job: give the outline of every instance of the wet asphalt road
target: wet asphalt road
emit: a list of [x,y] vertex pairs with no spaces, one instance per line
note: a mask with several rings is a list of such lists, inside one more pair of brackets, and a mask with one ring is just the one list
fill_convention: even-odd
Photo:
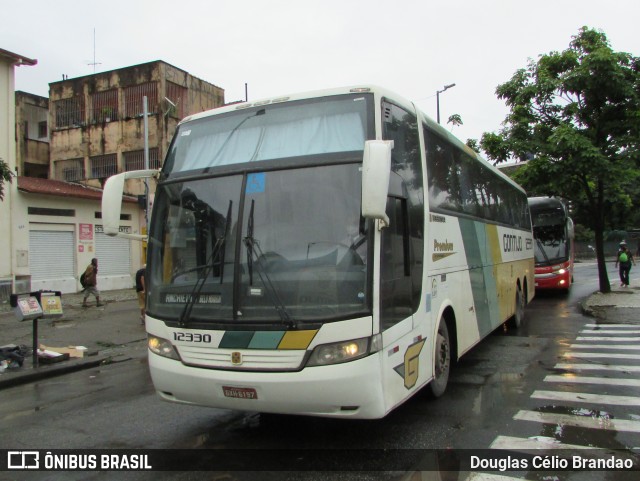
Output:
[[[514,421],[513,416],[518,410],[538,408],[546,402],[531,398],[531,393],[544,388],[544,376],[557,371],[554,367],[585,324],[594,320],[582,315],[577,302],[597,289],[597,272],[594,264],[578,264],[576,270],[576,281],[569,295],[539,295],[527,309],[527,322],[520,330],[497,331],[466,355],[455,368],[446,395],[435,401],[420,393],[384,419],[375,421],[350,421],[237,412],[173,405],[160,401],[153,391],[145,361],[130,361],[72,374],[2,391],[3,407],[0,417],[1,447],[10,449],[47,448],[156,448],[301,449],[455,449],[488,448],[498,436],[522,437],[555,436],[568,443],[613,448],[640,447],[640,435],[565,428],[560,434],[554,426]],[[410,479],[401,473],[282,473],[232,472],[224,474],[206,473],[85,473],[74,473],[20,473],[7,479],[98,479],[179,479],[253,480],[308,479]],[[603,473],[588,473],[575,478],[566,473],[550,479],[627,479],[619,474],[611,477]],[[450,473],[441,473],[440,477],[422,479],[466,479]],[[600,405],[581,406],[595,415],[601,415]],[[551,407],[559,412],[576,408],[560,404]],[[617,408],[606,415],[622,417],[624,408]],[[526,479],[544,479],[535,473]],[[622,392],[624,388],[612,388],[612,393]]]

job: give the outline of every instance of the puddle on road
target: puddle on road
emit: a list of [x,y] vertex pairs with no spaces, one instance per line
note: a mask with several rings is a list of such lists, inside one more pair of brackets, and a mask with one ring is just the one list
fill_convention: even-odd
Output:
[[562,423],[544,423],[541,428],[540,435],[554,439],[565,444],[571,444],[592,447],[623,450],[633,452],[634,447],[622,443],[617,439],[618,431],[613,428],[614,415],[609,412],[603,410],[557,405],[547,405],[534,410],[541,413],[560,414],[572,416],[585,417],[593,419],[598,427],[594,429],[590,428],[578,427]]

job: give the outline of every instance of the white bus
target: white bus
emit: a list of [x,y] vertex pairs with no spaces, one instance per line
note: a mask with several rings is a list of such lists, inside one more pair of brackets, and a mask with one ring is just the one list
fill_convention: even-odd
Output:
[[[445,393],[451,364],[504,322],[522,323],[525,306],[534,296],[533,236],[525,191],[401,97],[377,87],[357,87],[300,94],[232,105],[188,117],[179,124],[158,179],[149,233],[146,276],[149,367],[155,388],[162,399],[172,402],[251,411],[348,418],[381,418],[425,386],[435,397]],[[124,178],[147,176],[150,171],[122,173],[107,180],[102,209],[105,233],[117,234]]]

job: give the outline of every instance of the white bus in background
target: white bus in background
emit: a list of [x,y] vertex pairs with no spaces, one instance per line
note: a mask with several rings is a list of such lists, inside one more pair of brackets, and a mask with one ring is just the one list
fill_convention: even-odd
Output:
[[[146,327],[149,341],[149,366],[156,391],[166,401],[231,409],[344,418],[381,418],[424,387],[437,397],[445,392],[452,362],[509,319],[519,326],[534,292],[533,236],[525,191],[404,99],[386,90],[366,86],[292,95],[229,106],[191,116],[180,122],[158,180],[149,235],[146,280],[148,286]],[[105,232],[117,233],[124,178],[147,176],[149,172],[127,172],[108,179],[102,205]]]

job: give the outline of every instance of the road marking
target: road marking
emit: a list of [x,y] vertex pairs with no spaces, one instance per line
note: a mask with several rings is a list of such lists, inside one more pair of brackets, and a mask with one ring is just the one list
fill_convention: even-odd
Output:
[[573,364],[559,363],[554,366],[555,369],[574,370],[604,370],[608,371],[631,372],[640,372],[640,366],[618,365],[592,364]]
[[573,349],[602,349],[625,350],[635,350],[640,351],[640,346],[636,344],[620,345],[591,344],[571,344],[569,347]]
[[553,424],[565,426],[613,431],[620,431],[640,433],[640,422],[636,421],[613,419],[606,417],[598,417],[562,414],[549,413],[521,410],[513,418],[519,420],[537,422],[547,424]]
[[489,447],[492,449],[515,450],[519,451],[536,450],[560,450],[558,449],[592,450],[594,453],[603,449],[589,446],[565,444],[553,438],[539,436],[534,438],[522,438],[498,435]]
[[624,353],[620,354],[616,353],[609,353],[575,352],[568,352],[563,354],[563,357],[576,358],[602,358],[625,359],[640,359],[640,354],[630,354]]
[[546,399],[558,401],[564,401],[584,403],[589,403],[613,405],[626,406],[640,406],[640,397],[636,396],[626,396],[604,395],[585,393],[562,392],[538,390],[531,395],[532,398],[539,399]]
[[640,337],[614,337],[610,336],[592,337],[586,337],[580,336],[575,339],[578,341],[591,341],[610,342],[608,341],[615,342],[635,342],[640,341]]
[[572,383],[587,384],[610,385],[617,386],[640,387],[640,379],[621,379],[598,377],[579,376],[571,375],[547,375],[544,380],[546,382],[553,382]]
[[592,334],[619,334],[617,335],[624,334],[640,334],[640,330],[631,330],[627,331],[613,330],[583,330],[579,332],[581,333]]
[[487,473],[480,473],[476,472],[470,474],[466,479],[466,481],[523,481],[524,478],[517,478],[500,475],[491,474]]
[[634,324],[598,324],[588,323],[590,324],[585,324],[584,328],[585,327],[598,328],[607,328],[605,329],[614,328],[621,328],[625,329],[630,328],[636,329],[634,328],[638,327]]

